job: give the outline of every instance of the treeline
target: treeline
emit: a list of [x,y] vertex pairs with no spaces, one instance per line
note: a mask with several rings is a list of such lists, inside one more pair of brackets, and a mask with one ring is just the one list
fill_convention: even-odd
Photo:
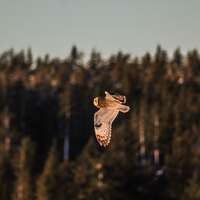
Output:
[[[161,200],[200,200],[200,139],[199,135],[200,129],[199,123],[200,115],[200,56],[197,50],[193,50],[182,56],[180,49],[175,50],[173,57],[169,58],[166,51],[158,45],[155,55],[147,53],[141,58],[134,58],[127,54],[120,52],[104,60],[99,52],[93,50],[87,63],[82,62],[83,54],[73,45],[70,55],[64,59],[52,58],[48,55],[34,59],[31,50],[16,52],[12,49],[0,54],[0,200],[52,200],[81,199],[103,199],[108,200],[112,199]],[[96,141],[93,128],[93,115],[96,110],[93,105],[93,97],[104,94],[104,90],[125,95],[132,110],[125,115],[120,114],[114,123],[111,143],[107,149],[100,148]]]

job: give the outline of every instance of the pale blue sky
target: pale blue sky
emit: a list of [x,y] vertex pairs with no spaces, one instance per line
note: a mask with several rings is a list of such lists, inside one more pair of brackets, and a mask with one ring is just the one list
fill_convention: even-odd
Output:
[[200,0],[0,0],[0,52],[12,47],[17,50],[24,49],[31,45],[34,55],[43,55],[48,52],[52,56],[58,56],[62,58],[69,53],[72,45],[75,44],[88,55],[93,47],[106,56],[119,50],[130,53],[134,56],[141,56],[147,51],[154,52],[158,43],[170,53],[179,45],[184,53],[185,52],[194,48],[200,49]]

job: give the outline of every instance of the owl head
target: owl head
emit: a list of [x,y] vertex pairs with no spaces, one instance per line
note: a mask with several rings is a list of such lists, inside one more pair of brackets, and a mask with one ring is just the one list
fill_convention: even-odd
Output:
[[93,101],[93,104],[98,108],[100,108],[99,103],[99,97],[95,97]]

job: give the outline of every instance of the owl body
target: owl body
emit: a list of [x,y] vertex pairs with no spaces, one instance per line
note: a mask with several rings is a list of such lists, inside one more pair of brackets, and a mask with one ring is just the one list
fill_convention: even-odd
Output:
[[97,140],[101,146],[106,146],[110,143],[111,137],[112,127],[112,123],[117,116],[119,112],[124,112],[122,113],[128,112],[130,108],[123,104],[127,101],[126,100],[125,96],[117,95],[111,95],[107,92],[105,92],[106,96],[104,97],[98,97],[94,98],[94,104],[98,109],[99,107],[99,111],[96,112],[94,116],[94,125],[95,133]]

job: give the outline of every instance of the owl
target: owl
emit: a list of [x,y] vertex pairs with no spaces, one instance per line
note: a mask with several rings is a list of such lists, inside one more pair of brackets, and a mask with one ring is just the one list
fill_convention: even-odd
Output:
[[126,102],[126,98],[125,96],[117,95],[112,95],[107,92],[105,92],[105,97],[95,97],[93,102],[96,107],[100,109],[94,114],[94,127],[96,138],[100,145],[105,147],[110,143],[111,137],[112,127],[112,123],[117,116],[119,112],[121,112],[125,113],[129,111],[129,106],[124,105]]

